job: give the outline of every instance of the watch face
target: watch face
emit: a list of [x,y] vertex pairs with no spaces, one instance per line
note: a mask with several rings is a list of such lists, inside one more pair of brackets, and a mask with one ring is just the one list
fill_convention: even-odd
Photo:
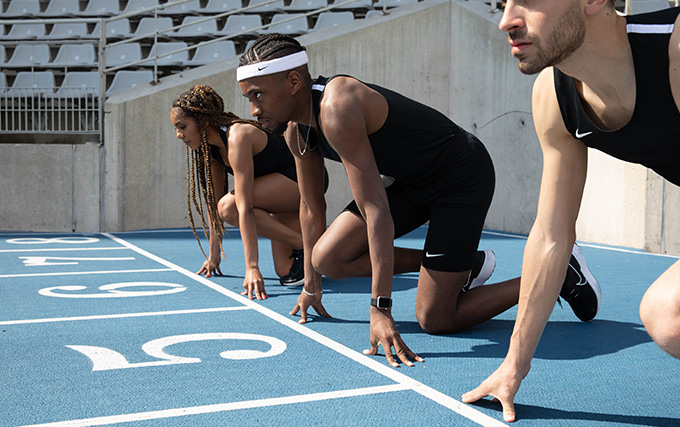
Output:
[[392,302],[391,298],[385,297],[378,297],[376,300],[376,307],[382,309],[386,309],[391,308]]

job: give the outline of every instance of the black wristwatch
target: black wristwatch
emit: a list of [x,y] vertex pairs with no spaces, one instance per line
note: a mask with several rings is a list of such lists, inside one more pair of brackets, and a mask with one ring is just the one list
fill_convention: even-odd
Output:
[[371,298],[371,303],[370,301],[371,306],[373,306],[379,309],[386,310],[391,308],[392,306],[392,299],[389,297],[380,296],[376,298]]

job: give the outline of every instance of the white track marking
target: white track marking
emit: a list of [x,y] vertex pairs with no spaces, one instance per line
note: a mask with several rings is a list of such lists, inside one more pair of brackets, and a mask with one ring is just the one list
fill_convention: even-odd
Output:
[[102,425],[169,418],[246,409],[250,409],[282,405],[311,402],[392,392],[409,390],[407,386],[399,384],[352,389],[275,398],[199,406],[118,415],[93,418],[23,426],[24,427],[74,427]]
[[52,252],[59,251],[57,252],[78,251],[92,251],[115,250],[128,250],[128,248],[122,247],[97,247],[95,248],[54,248],[32,249],[12,249],[0,250],[0,253],[10,253],[17,252],[21,253],[32,252]]
[[243,310],[249,310],[249,307],[241,306],[235,307],[224,307],[201,309],[192,309],[168,311],[131,313],[125,313],[105,315],[96,315],[55,318],[31,319],[4,321],[0,321],[0,325],[16,325],[25,324],[48,323],[58,322],[81,321],[97,320],[143,317],[189,314],[219,312]]
[[299,333],[398,383],[403,385],[416,392],[475,422],[484,426],[504,426],[505,424],[481,412],[410,377],[401,373],[394,369],[345,346],[300,324],[295,321],[208,280],[132,244],[108,233],[101,234],[140,254],[207,286],[216,291],[257,311],[275,321],[294,330]]
[[57,276],[78,275],[101,274],[129,273],[159,272],[172,271],[174,270],[171,268],[164,268],[162,269],[149,269],[127,270],[94,271],[76,272],[65,272],[43,273],[15,274],[0,275],[0,278],[29,277],[48,276]]

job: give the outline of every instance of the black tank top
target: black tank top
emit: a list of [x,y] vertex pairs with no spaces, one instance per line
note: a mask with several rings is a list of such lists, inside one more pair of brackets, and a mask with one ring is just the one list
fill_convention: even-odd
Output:
[[626,17],[628,35],[634,61],[636,84],[636,101],[631,121],[618,130],[608,131],[598,129],[588,117],[582,105],[573,79],[554,68],[554,78],[558,102],[566,128],[575,138],[579,139],[587,146],[597,149],[622,160],[641,164],[650,168],[674,184],[680,185],[680,115],[671,92],[669,77],[669,40],[680,8],[673,8],[656,12]]
[[[451,167],[450,155],[456,151],[456,145],[461,143],[455,138],[459,131],[459,127],[443,114],[431,108],[390,90],[371,84],[365,84],[382,95],[388,103],[388,116],[383,126],[376,132],[368,136],[379,172],[395,179],[413,184],[422,184],[436,178],[441,172]],[[327,83],[337,76],[327,78],[319,75],[312,87],[313,108],[316,115],[318,134],[316,138],[310,138],[309,149],[328,159],[340,162],[340,158],[327,141],[318,122],[321,98]],[[300,124],[301,138],[307,135],[308,127]]]
[[[267,132],[267,143],[264,149],[253,157],[254,173],[255,178],[273,173],[279,173],[296,182],[297,182],[296,168],[294,159],[285,142],[282,138]],[[229,174],[233,175],[233,169],[227,165],[222,158],[218,147],[210,145],[211,155],[222,164]],[[220,136],[225,147],[227,147],[227,127],[222,127],[219,131]]]

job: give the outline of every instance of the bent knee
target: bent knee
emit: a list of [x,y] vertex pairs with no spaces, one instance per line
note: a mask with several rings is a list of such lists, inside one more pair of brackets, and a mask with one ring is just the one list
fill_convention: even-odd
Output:
[[317,272],[333,280],[337,280],[344,277],[341,270],[339,261],[333,257],[332,252],[324,249],[324,246],[316,244],[312,252],[311,262],[314,268]]
[[673,296],[665,293],[661,295],[650,288],[643,298],[640,305],[640,317],[646,329],[651,337],[662,349],[676,358],[680,358],[680,292],[675,292]]
[[416,317],[421,328],[425,332],[432,335],[453,334],[460,332],[462,329],[457,327],[452,321],[453,317],[452,313],[438,313],[431,309],[416,307]]
[[222,220],[233,226],[238,227],[239,223],[239,218],[238,211],[235,204],[232,198],[223,197],[218,204],[218,212]]

